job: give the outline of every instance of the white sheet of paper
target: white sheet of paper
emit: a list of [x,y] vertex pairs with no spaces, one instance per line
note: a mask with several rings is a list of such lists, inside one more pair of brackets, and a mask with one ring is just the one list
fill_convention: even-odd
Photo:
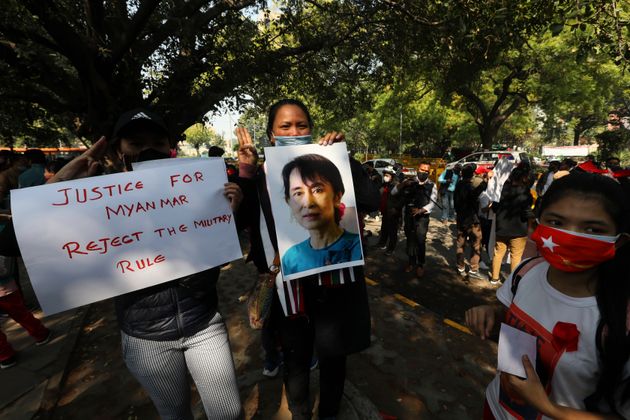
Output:
[[523,365],[522,356],[527,355],[533,366],[536,366],[536,346],[537,338],[529,334],[512,327],[502,322],[500,330],[498,348],[498,363],[497,370],[518,376],[522,378],[526,378],[526,374]]
[[18,242],[30,279],[43,310],[47,315],[151,286],[202,271],[242,257],[231,208],[222,191],[227,178],[223,159],[207,159],[192,161],[185,159],[173,159],[163,166],[142,168],[143,170],[86,178],[11,191],[12,212]]

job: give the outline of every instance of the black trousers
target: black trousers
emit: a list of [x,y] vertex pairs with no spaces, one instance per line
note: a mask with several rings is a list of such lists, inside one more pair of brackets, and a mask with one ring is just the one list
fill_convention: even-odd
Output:
[[392,252],[395,248],[398,240],[398,231],[400,220],[400,215],[392,215],[387,211],[385,211],[382,216],[381,230],[378,242],[379,246],[383,246],[387,245],[387,250]]
[[[284,381],[287,394],[288,404],[294,420],[311,419],[311,408],[309,398],[310,367],[314,345],[314,328],[308,317],[304,316],[293,319],[285,318],[280,323],[280,334],[284,358]],[[346,370],[346,356],[327,356],[319,355],[320,385],[320,393],[319,414],[320,418],[336,416],[338,412],[343,393]]]
[[423,267],[425,263],[426,249],[426,237],[429,226],[429,215],[424,215],[417,217],[412,216],[409,211],[405,212],[404,228],[407,241],[407,254],[409,258],[409,264]]

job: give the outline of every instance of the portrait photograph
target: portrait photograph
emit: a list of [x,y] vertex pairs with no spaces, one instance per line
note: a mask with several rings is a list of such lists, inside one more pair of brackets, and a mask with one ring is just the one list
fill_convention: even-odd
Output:
[[346,143],[338,143],[331,146],[321,146],[316,144],[265,148],[265,169],[278,243],[283,279],[290,280],[332,270],[364,264],[363,254],[352,178]]

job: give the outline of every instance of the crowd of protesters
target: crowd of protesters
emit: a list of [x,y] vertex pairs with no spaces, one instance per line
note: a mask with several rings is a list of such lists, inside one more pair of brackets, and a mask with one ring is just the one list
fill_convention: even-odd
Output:
[[[457,271],[460,275],[500,285],[497,294],[498,304],[472,308],[466,312],[466,323],[483,339],[497,336],[501,321],[536,337],[538,351],[535,365],[525,355],[522,361],[526,378],[499,371],[487,389],[483,419],[543,418],[577,419],[628,418],[630,414],[630,271],[628,267],[630,229],[630,170],[622,168],[619,158],[610,157],[600,164],[590,155],[582,164],[570,159],[550,162],[547,170],[538,176],[528,162],[516,163],[507,157],[495,162],[493,170],[468,164],[444,171],[438,179],[442,207],[439,221],[450,225],[455,213]],[[392,203],[402,210],[409,208],[415,210],[402,220],[407,240],[410,265],[418,262],[414,246],[424,237],[418,234],[418,215],[423,215],[436,204],[430,191],[423,188],[425,178],[401,179],[394,189],[389,178],[383,183],[382,203]],[[392,247],[384,241],[392,235],[392,213],[387,205],[380,205],[383,216],[380,245],[390,256]],[[405,188],[409,191],[420,191],[419,197],[410,192],[399,202],[391,202],[396,192]],[[480,271],[484,248],[491,266],[488,277]],[[504,279],[500,273],[507,253],[511,275]],[[428,164],[420,164],[420,174],[427,172]],[[417,270],[417,277],[424,275],[424,270]]]
[[[382,223],[377,245],[390,257],[395,251],[401,226],[405,236],[407,261],[400,269],[418,278],[431,275],[426,263],[426,239],[431,219],[447,225],[455,223],[457,274],[498,285],[498,304],[473,308],[466,312],[467,325],[483,339],[495,336],[500,320],[537,337],[539,354],[535,365],[524,357],[525,380],[502,372],[487,388],[484,419],[538,418],[620,418],[630,416],[630,339],[630,281],[627,267],[630,209],[627,171],[614,156],[599,164],[592,159],[579,164],[569,159],[550,163],[547,170],[538,177],[528,163],[501,158],[491,170],[471,164],[458,165],[432,180],[436,168],[423,161],[414,176],[406,176],[398,165],[381,173],[350,158],[360,224],[365,215],[380,210]],[[363,267],[355,266],[289,280],[278,278],[280,259],[265,172],[247,129],[237,128],[239,167],[222,188],[235,216],[237,228],[249,234],[249,257],[261,277],[276,284],[269,312],[260,326],[266,358],[264,376],[274,376],[282,368],[289,409],[294,419],[310,419],[309,378],[313,366],[320,364],[319,419],[336,419],[344,388],[347,356],[370,346],[371,322]],[[121,331],[123,358],[129,370],[147,392],[163,419],[192,419],[189,375],[194,380],[208,419],[232,419],[243,415],[225,323],[218,310],[216,286],[220,273],[219,267],[114,298]],[[14,265],[20,253],[10,219],[10,190],[107,173],[131,171],[131,163],[172,157],[176,143],[160,116],[144,108],[122,113],[108,138],[103,137],[81,156],[69,162],[48,162],[40,151],[31,150],[21,154],[0,152],[0,208],[3,212],[0,239],[0,308],[24,327],[39,345],[47,343],[52,333],[25,308]],[[298,100],[284,99],[270,106],[266,132],[274,147],[312,143],[314,124],[307,107]],[[17,362],[17,356],[0,331],[0,367],[9,368]],[[344,134],[332,131],[317,139],[321,147],[344,141]],[[332,183],[322,175],[301,175],[304,185]],[[503,279],[500,271],[507,255],[512,274]],[[325,250],[340,238],[334,236],[312,251]]]

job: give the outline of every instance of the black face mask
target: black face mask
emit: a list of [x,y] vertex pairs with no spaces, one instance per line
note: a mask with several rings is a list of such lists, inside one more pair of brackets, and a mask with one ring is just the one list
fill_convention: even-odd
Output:
[[423,172],[418,172],[417,176],[419,181],[421,182],[425,182],[428,178],[429,177],[429,173]]
[[126,167],[128,171],[132,171],[132,162],[140,162],[161,159],[170,158],[170,153],[163,152],[150,148],[152,149],[146,149],[142,151],[133,159],[125,157],[124,162]]

